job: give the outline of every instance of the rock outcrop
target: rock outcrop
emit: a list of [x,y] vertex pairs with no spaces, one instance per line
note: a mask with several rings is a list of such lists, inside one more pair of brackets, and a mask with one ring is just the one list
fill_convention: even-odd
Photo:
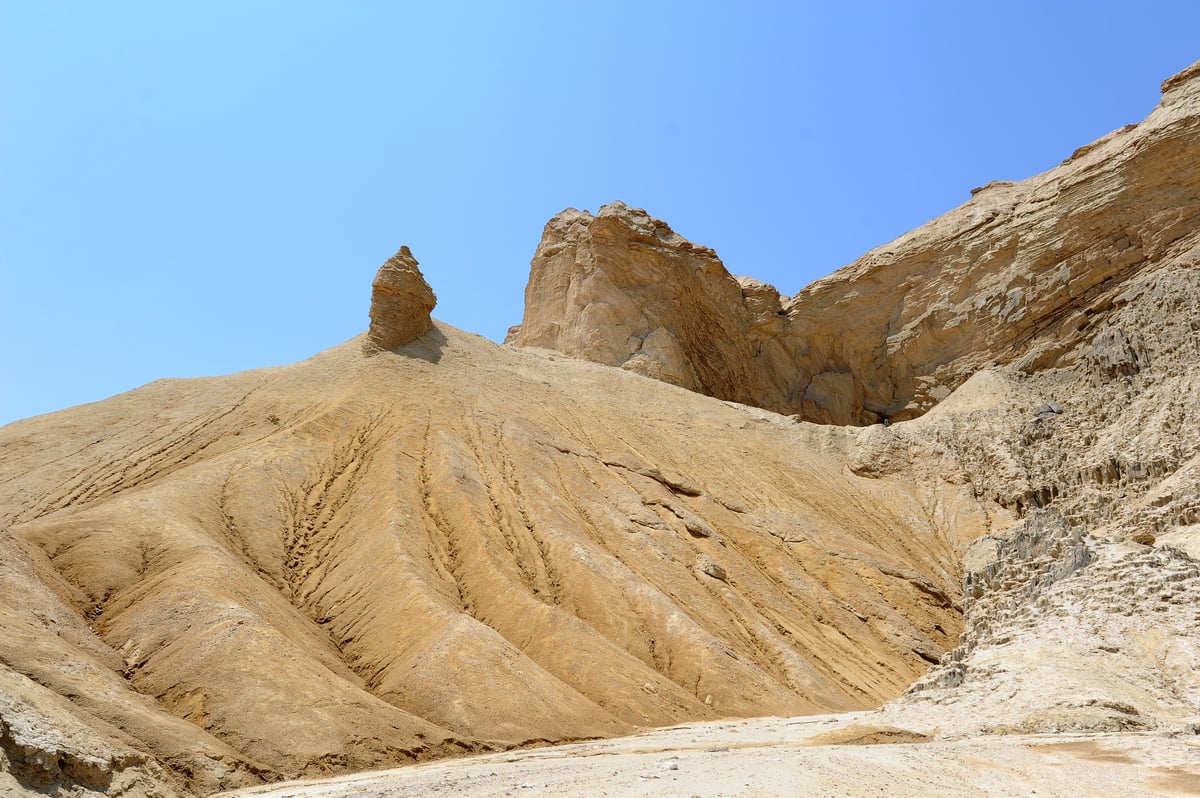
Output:
[[1060,354],[1058,367],[1029,374],[1011,366],[977,373],[934,409],[913,423],[871,428],[851,469],[881,479],[922,460],[973,484],[975,492],[1011,509],[1020,519],[1010,529],[977,540],[965,559],[965,630],[958,647],[889,710],[890,720],[939,726],[947,733],[1136,730],[1179,731],[1200,718],[1200,683],[1192,664],[1200,654],[1200,619],[1194,603],[1200,584],[1200,434],[1193,420],[1200,414],[1200,378],[1194,365],[1200,354],[1200,236],[1193,230],[1169,256],[1148,262],[1097,309],[1090,333]]
[[756,358],[784,355],[772,347],[764,356],[760,349],[780,333],[784,323],[777,293],[769,286],[750,280],[738,281],[727,272],[713,250],[690,243],[644,211],[617,202],[603,207],[595,216],[569,208],[548,223],[534,257],[523,323],[511,331],[506,343],[553,349],[610,366],[618,366],[695,391],[748,404],[763,405],[762,396],[778,393],[780,387],[769,383],[770,374],[786,370],[783,362],[764,367]]
[[[1199,65],[1166,83],[1163,102],[1147,121],[1097,142],[1045,176],[983,189],[966,205],[784,301],[767,285],[729,276],[711,251],[690,245],[643,213],[617,205],[553,219],[538,250],[525,324],[506,348],[438,324],[438,358],[368,356],[421,336],[434,298],[403,248],[377,278],[369,334],[291,366],[216,378],[160,381],[105,401],[0,428],[0,786],[17,795],[55,788],[66,794],[197,794],[264,781],[722,717],[885,707],[885,725],[957,733],[1117,729],[1183,731],[1200,719],[1200,620],[1193,601],[1200,586],[1200,266]],[[807,423],[771,409],[826,422],[898,421],[862,427]]]
[[65,698],[6,667],[0,667],[0,794],[11,796],[26,794],[85,796],[120,795],[129,798],[175,798],[178,794],[157,762],[150,756],[128,745],[122,731],[84,715]]
[[[730,276],[712,250],[685,242],[664,224],[615,202],[594,216],[570,209],[549,222],[533,260],[524,320],[508,341],[629,368],[694,390],[823,423],[862,424],[918,417],[986,364],[1012,364],[1029,373],[1052,368],[1082,340],[1095,338],[1097,318],[1124,284],[1150,264],[1179,253],[1200,222],[1200,172],[1191,166],[1200,160],[1200,77],[1194,67],[1163,83],[1162,102],[1147,119],[1079,149],[1058,168],[1020,183],[997,181],[975,191],[969,202],[786,299],[764,284]],[[1114,369],[1136,368],[1136,353],[1122,350],[1115,336],[1096,342]]]
[[431,313],[436,303],[436,296],[419,270],[418,263],[407,246],[403,247],[380,267],[373,282],[369,315],[371,320],[364,347],[365,352],[370,353],[398,348],[415,340],[430,330],[432,326]]

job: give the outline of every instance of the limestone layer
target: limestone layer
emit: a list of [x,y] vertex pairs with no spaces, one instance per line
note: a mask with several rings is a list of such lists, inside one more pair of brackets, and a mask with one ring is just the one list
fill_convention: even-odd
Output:
[[554,349],[575,356],[625,368],[698,391],[823,423],[862,424],[918,417],[985,364],[1011,364],[1030,372],[1051,368],[1086,335],[1106,296],[1151,264],[1177,254],[1200,217],[1200,93],[1195,66],[1164,83],[1162,102],[1144,122],[1123,128],[1075,152],[1061,166],[1019,183],[996,181],[973,191],[969,202],[787,298],[754,279],[732,277],[711,249],[691,244],[645,213],[614,202],[593,215],[571,209],[550,220],[533,259],[523,322],[509,334],[509,343]]

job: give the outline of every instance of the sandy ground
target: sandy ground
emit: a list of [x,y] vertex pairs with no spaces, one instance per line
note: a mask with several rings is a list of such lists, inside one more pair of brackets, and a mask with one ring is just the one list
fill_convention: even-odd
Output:
[[1097,796],[1200,796],[1200,739],[1152,734],[1031,735],[881,744],[820,744],[841,737],[853,738],[864,718],[853,714],[690,724],[628,737],[459,759],[325,780],[286,783],[221,794],[278,798],[403,798],[407,796],[703,796],[920,796],[924,798],[978,796]]

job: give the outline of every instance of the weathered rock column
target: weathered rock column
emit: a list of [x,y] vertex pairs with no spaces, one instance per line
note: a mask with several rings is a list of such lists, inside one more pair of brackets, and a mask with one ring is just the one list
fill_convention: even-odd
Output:
[[432,328],[430,314],[436,303],[436,296],[419,270],[418,263],[407,246],[402,246],[399,251],[381,266],[372,284],[372,298],[369,312],[371,323],[362,349],[368,354],[394,349],[416,339]]

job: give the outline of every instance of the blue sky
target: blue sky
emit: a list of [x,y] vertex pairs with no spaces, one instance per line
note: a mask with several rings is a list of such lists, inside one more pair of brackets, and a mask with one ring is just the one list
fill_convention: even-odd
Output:
[[615,198],[646,209],[690,239],[715,248],[730,271],[767,280],[788,294],[968,199],[970,189],[994,179],[1020,179],[1056,165],[1077,147],[1150,113],[1162,80],[1200,58],[1200,2],[1014,2],[743,3],[667,2],[352,3],[246,2],[65,3],[48,1],[0,4],[0,336],[0,423],[112,395],[160,377],[218,374],[300,360],[365,330],[371,277],[400,244],[410,245],[439,298],[435,318],[497,340],[520,319],[528,264],[546,220],[566,206],[595,210]]

